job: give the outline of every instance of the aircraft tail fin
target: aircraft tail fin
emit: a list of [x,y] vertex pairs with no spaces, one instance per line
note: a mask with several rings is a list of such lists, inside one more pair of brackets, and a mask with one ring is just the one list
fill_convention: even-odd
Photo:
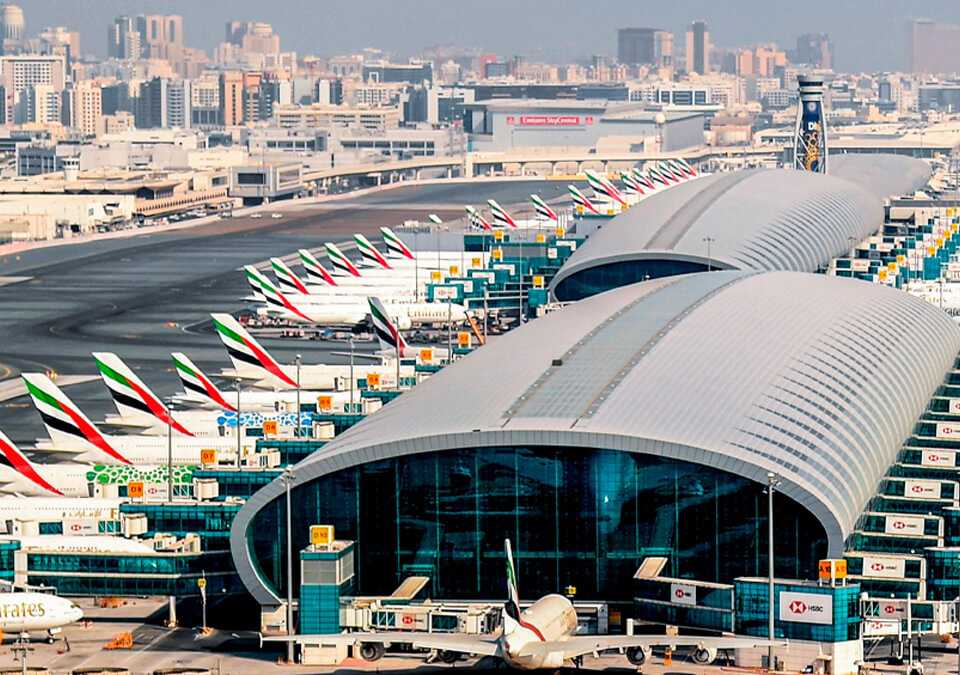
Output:
[[62,492],[52,485],[38,472],[37,468],[24,454],[4,433],[0,430],[0,452],[11,469],[32,482],[39,487],[46,493],[59,496],[63,496]]
[[490,207],[496,224],[502,227],[518,228],[517,224],[507,211],[493,199],[488,199],[487,202]]
[[249,333],[233,316],[223,313],[213,313],[211,317],[220,338],[227,350],[235,369],[239,373],[254,373],[260,377],[277,381],[283,386],[293,389],[297,388],[296,382],[286,375],[280,365]]
[[275,276],[276,275],[280,288],[291,294],[297,294],[308,295],[309,292],[302,280],[296,275],[284,261],[279,258],[273,257],[270,260]]
[[530,197],[537,215],[542,218],[557,222],[559,219],[557,214],[539,195],[533,194]]
[[596,215],[600,215],[600,212],[590,199],[585,196],[578,188],[573,185],[568,185],[568,190],[575,207],[581,207],[577,210],[588,211]]
[[114,448],[88,418],[60,389],[49,377],[40,373],[23,373],[22,377],[35,406],[52,440],[66,448],[75,448],[79,446],[92,446],[114,459],[124,464],[132,464]]
[[319,285],[323,285],[336,286],[337,284],[333,277],[311,252],[305,249],[299,249],[299,253],[302,264],[307,274],[308,280],[313,283]]
[[170,424],[174,430],[183,435],[190,436],[195,435],[172,417],[168,408],[115,353],[96,352],[92,354],[102,378],[110,393],[121,416],[142,419],[152,426],[158,422],[164,425]]
[[375,297],[369,297],[368,300],[373,326],[381,347],[382,351],[394,351],[400,359],[403,355],[408,346],[405,341],[395,323],[391,318],[380,299]]
[[229,403],[223,393],[202,370],[197,367],[185,354],[177,352],[172,354],[176,371],[186,392],[191,392],[200,396],[216,406],[236,413],[236,406]]
[[414,254],[398,236],[388,227],[381,227],[380,231],[384,242],[390,255],[406,258],[412,260],[416,259]]
[[503,629],[504,634],[511,634],[520,624],[520,617],[519,594],[517,578],[510,539],[505,539],[504,543],[506,566],[507,599],[505,605]]
[[391,265],[364,235],[357,233],[353,236],[363,259],[370,265],[384,269],[392,269]]
[[328,257],[334,269],[344,275],[356,277],[362,276],[359,271],[351,261],[342,252],[334,243],[325,243],[324,245]]

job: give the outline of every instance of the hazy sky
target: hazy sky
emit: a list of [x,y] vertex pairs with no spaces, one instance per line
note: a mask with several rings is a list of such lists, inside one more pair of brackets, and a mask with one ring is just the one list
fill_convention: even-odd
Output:
[[107,27],[116,15],[145,13],[173,13],[183,15],[186,44],[211,50],[224,39],[224,23],[229,20],[255,20],[271,23],[281,38],[281,49],[328,56],[374,46],[405,55],[439,43],[456,43],[506,55],[521,54],[533,59],[572,60],[593,54],[616,54],[616,28],[630,26],[648,26],[668,29],[680,36],[691,19],[707,20],[714,45],[729,46],[751,42],[774,41],[784,48],[793,48],[797,34],[826,31],[833,38],[837,68],[850,71],[896,70],[904,67],[905,19],[920,16],[960,25],[960,0],[799,0],[790,3],[778,0],[420,0],[19,0],[31,36],[47,25],[63,25],[81,32],[82,53],[105,56]]

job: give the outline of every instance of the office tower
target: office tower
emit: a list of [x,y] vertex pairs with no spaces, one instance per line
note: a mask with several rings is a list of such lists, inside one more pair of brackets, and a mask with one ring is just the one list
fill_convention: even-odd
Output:
[[618,30],[618,62],[630,65],[651,64],[655,63],[655,35],[658,31],[653,28],[626,28]]
[[686,72],[704,74],[709,72],[710,60],[710,44],[708,27],[705,21],[694,21],[688,28],[686,34]]
[[664,30],[657,30],[654,34],[654,55],[653,65],[659,68],[673,68],[673,43],[674,37],[671,32]]
[[909,22],[906,45],[907,49],[907,69],[914,73],[935,74],[960,72],[960,26],[956,25],[939,24],[927,19],[916,19]]
[[798,64],[809,64],[822,69],[833,69],[833,45],[828,35],[824,33],[810,33],[801,35],[797,38],[795,60]]
[[341,80],[337,79],[332,80],[322,79],[317,82],[314,101],[318,103],[330,105],[341,105],[343,102],[343,84]]
[[14,123],[29,122],[35,108],[36,92],[25,95],[27,89],[35,86],[48,87],[58,96],[65,86],[66,70],[66,58],[62,55],[19,55],[0,57],[0,79],[9,97],[11,97],[14,111]]
[[122,59],[135,59],[140,58],[142,51],[142,44],[141,35],[134,17],[120,16],[108,28],[108,57]]

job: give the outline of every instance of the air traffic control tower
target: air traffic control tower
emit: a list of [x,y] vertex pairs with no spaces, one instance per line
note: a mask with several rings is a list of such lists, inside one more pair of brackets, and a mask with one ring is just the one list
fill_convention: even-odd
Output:
[[798,78],[799,88],[799,97],[794,144],[794,168],[805,171],[827,173],[827,149],[826,126],[823,108],[823,78],[819,76],[805,75],[800,74]]

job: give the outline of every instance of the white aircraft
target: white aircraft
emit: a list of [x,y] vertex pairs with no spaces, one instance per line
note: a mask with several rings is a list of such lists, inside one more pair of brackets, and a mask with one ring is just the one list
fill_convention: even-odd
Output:
[[[243,380],[252,386],[263,389],[303,389],[344,391],[349,388],[350,366],[344,365],[309,364],[300,366],[298,386],[296,365],[280,365],[235,318],[228,314],[210,314],[216,330],[235,368],[220,372],[223,377]],[[354,368],[354,388],[358,389],[358,381],[373,373],[378,376],[383,387],[396,387],[396,363],[380,358],[381,363]],[[400,365],[400,376],[408,379],[416,374],[412,365]]]
[[[2,495],[0,499],[0,528],[5,522],[14,520],[44,522],[60,522],[73,519],[119,520],[119,506],[127,500],[116,498],[81,498],[67,499],[57,496],[44,496],[28,497],[12,495]],[[0,445],[5,442],[0,433]],[[0,478],[5,467],[0,468]],[[66,524],[63,529],[69,529]]]
[[[110,467],[99,465],[73,463],[51,464],[38,464],[31,462],[9,438],[0,431],[0,493],[24,497],[91,498],[91,485],[102,481],[121,484],[132,482],[165,483],[168,475],[166,466]],[[100,501],[91,499],[61,500],[65,504],[94,504]],[[175,479],[186,475],[192,467],[174,467]]]
[[[237,392],[224,392],[197,366],[184,353],[173,353],[173,358],[177,373],[185,390],[170,397],[175,404],[211,410],[237,412]],[[318,403],[321,397],[329,398],[333,407],[342,408],[350,399],[350,391],[316,391],[288,389],[275,391],[253,390],[241,390],[239,403],[242,412],[281,412],[294,410],[298,400],[302,403]],[[361,402],[360,391],[355,390],[353,403]]]
[[[245,266],[246,277],[252,289],[264,297],[266,304],[265,311],[267,315],[280,317],[289,321],[320,326],[354,326],[364,323],[368,315],[366,299],[360,296],[341,298],[339,302],[332,303],[323,298],[311,295],[286,296],[253,266]],[[426,324],[444,324],[448,322],[459,324],[467,321],[466,308],[458,303],[436,302],[408,302],[393,300],[386,303],[399,325],[404,329]]]
[[77,605],[68,599],[47,593],[29,592],[11,592],[9,593],[0,593],[0,632],[17,634],[21,640],[28,640],[31,632],[45,631],[48,636],[47,641],[52,642],[55,636],[60,633],[63,627],[78,621],[83,618],[83,612]]
[[[137,435],[109,436],[101,433],[89,419],[45,374],[25,373],[23,377],[34,404],[50,436],[50,440],[41,440],[36,443],[35,450],[69,457],[69,461],[111,464],[144,465],[160,465],[168,462],[168,442],[166,437]],[[236,439],[213,437],[198,438],[173,434],[172,439],[173,463],[180,465],[196,465],[201,463],[201,450],[213,449],[223,461],[236,460]],[[255,444],[251,441],[244,441],[241,449],[244,455],[254,451]]]
[[559,594],[546,595],[521,612],[519,594],[510,541],[505,540],[507,568],[507,600],[504,606],[502,628],[499,634],[462,634],[413,631],[361,632],[324,635],[261,637],[261,641],[270,642],[302,641],[327,645],[344,644],[356,646],[363,660],[376,661],[383,657],[388,646],[396,644],[406,644],[419,649],[436,650],[439,660],[453,664],[464,654],[497,657],[510,666],[520,670],[558,669],[568,664],[580,666],[583,656],[590,654],[596,656],[605,651],[619,650],[632,665],[640,665],[645,661],[653,647],[693,647],[692,658],[696,664],[705,665],[714,661],[719,649],[748,648],[771,645],[771,641],[759,638],[741,637],[664,636],[644,635],[576,635],[579,625],[576,611],[569,599]]
[[[425,273],[422,279],[401,283],[394,285],[367,279],[363,277],[358,279],[348,278],[364,283],[339,285],[335,280],[333,284],[325,282],[319,284],[314,282],[309,274],[312,263],[303,263],[308,272],[308,280],[304,282],[282,259],[274,257],[270,259],[272,270],[277,279],[279,289],[285,294],[292,297],[309,296],[323,297],[325,301],[332,303],[347,302],[354,302],[357,297],[363,297],[376,289],[382,289],[392,297],[407,299],[414,299],[418,291],[423,292],[431,276]],[[258,291],[254,288],[254,297],[262,302]],[[302,260],[304,254],[312,255],[306,250],[300,252]],[[317,266],[322,267],[318,261]]]

